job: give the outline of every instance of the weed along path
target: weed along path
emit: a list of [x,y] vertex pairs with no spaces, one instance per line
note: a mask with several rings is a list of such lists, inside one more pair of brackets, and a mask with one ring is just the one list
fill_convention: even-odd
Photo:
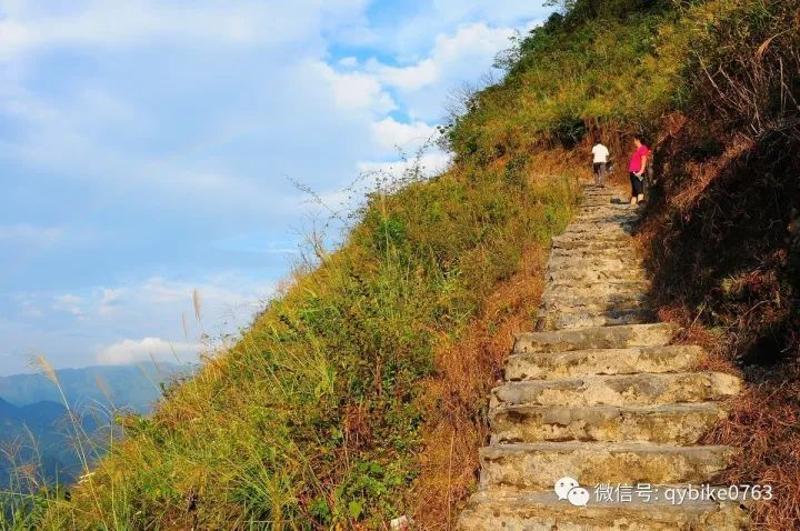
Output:
[[710,496],[714,476],[728,466],[736,449],[728,447],[700,445],[700,439],[716,422],[726,416],[725,400],[738,393],[742,383],[733,375],[697,370],[706,355],[700,347],[670,344],[677,331],[673,325],[656,322],[645,300],[648,284],[643,266],[634,254],[630,235],[638,212],[612,202],[612,193],[588,187],[578,216],[553,243],[536,331],[519,335],[505,368],[505,381],[493,390],[490,400],[491,444],[481,450],[481,485],[459,517],[461,530],[689,530],[732,530],[748,528],[747,514],[738,501],[720,501],[721,495]]

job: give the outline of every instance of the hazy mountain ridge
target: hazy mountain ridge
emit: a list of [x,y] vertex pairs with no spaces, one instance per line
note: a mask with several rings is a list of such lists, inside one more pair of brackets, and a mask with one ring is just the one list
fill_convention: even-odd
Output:
[[[161,394],[161,385],[168,383],[177,376],[190,372],[191,365],[184,366],[168,363],[155,365],[103,366],[62,369],[56,371],[59,382],[70,405],[79,409],[95,405],[106,407],[131,409],[140,413],[148,411]],[[17,406],[24,406],[50,400],[59,404],[62,400],[58,388],[44,375],[39,373],[0,376],[0,398]]]
[[43,401],[19,407],[0,398],[0,478],[0,487],[7,486],[10,482],[15,467],[35,462],[39,465],[41,475],[49,479],[60,477],[71,477],[76,460],[70,458],[69,454],[64,452],[68,445],[67,424],[67,411],[63,405],[50,401]]
[[[72,442],[75,428],[71,422],[57,386],[43,374],[35,373],[0,377],[0,487],[19,480],[18,473],[13,472],[14,468],[23,465],[35,464],[39,470],[35,473],[49,481],[71,482],[80,471],[80,460]],[[97,434],[99,429],[110,426],[112,411],[117,410],[131,410],[143,415],[149,412],[162,394],[162,387],[181,375],[191,372],[191,366],[180,366],[173,363],[143,366],[96,366],[83,368],[57,370],[56,374],[69,404],[87,435]]]

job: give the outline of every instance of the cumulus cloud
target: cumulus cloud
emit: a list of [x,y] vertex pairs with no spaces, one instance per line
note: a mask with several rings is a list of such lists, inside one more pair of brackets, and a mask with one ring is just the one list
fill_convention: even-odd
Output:
[[403,102],[407,105],[410,115],[429,120],[435,120],[443,114],[442,110],[448,93],[465,82],[470,82],[491,71],[494,58],[499,51],[509,46],[509,40],[515,29],[507,27],[491,27],[481,22],[459,27],[454,33],[438,35],[428,56],[406,66],[387,65],[376,60],[370,60],[364,68],[387,86],[397,90]]
[[138,340],[125,339],[105,347],[97,353],[96,361],[101,364],[116,365],[130,364],[154,359],[158,361],[175,361],[179,363],[191,362],[196,360],[203,346],[198,343],[172,342],[156,337],[146,337]]
[[[246,324],[272,294],[274,288],[271,283],[253,281],[234,274],[229,274],[190,282],[155,276],[133,284],[108,287],[98,287],[90,289],[82,305],[84,312],[92,315],[95,319],[113,322],[127,320],[145,327],[147,322],[158,316],[160,320],[179,324],[182,316],[194,316],[193,293],[197,293],[202,301],[200,312],[207,333],[222,334],[235,332],[237,327]],[[151,328],[151,330],[164,331],[170,328]],[[200,323],[192,323],[196,327]]]
[[383,119],[372,124],[372,130],[374,138],[379,146],[387,150],[393,150],[400,149],[406,152],[414,151],[421,146],[427,141],[434,138],[436,133],[436,128],[421,121],[417,121],[409,123],[402,123],[390,116]]
[[423,154],[418,160],[415,158],[408,160],[386,161],[385,162],[375,161],[363,161],[358,163],[359,170],[364,173],[382,173],[387,174],[396,178],[402,177],[408,171],[415,168],[416,164],[423,175],[428,176],[436,175],[447,169],[452,160],[449,154],[439,151],[434,151]]
[[338,72],[325,62],[319,62],[318,67],[322,78],[331,87],[334,99],[338,107],[344,110],[365,110],[378,115],[385,114],[395,109],[396,104],[389,94],[383,90],[382,86],[378,79],[365,73],[357,72]]
[[543,6],[543,2],[532,2],[528,0],[474,0],[467,2],[460,0],[435,0],[419,7],[415,15],[401,20],[387,20],[376,33],[380,48],[391,50],[392,54],[407,62],[418,60],[427,56],[434,41],[443,35],[452,34],[454,28],[481,22],[492,28],[517,28],[524,31],[548,16],[552,8]]
[[[227,345],[264,305],[274,291],[271,281],[248,278],[234,271],[192,281],[153,276],[137,282],[107,286],[98,286],[65,293],[35,292],[11,294],[8,320],[0,316],[0,336],[4,341],[4,347],[15,356],[12,362],[0,366],[0,374],[23,371],[31,352],[43,352],[58,367],[83,365],[97,362],[113,364],[147,360],[152,353],[158,359],[174,360],[173,348],[184,361],[194,360],[201,342],[209,351]],[[199,294],[201,323],[195,319],[192,297],[195,290]]]
[[409,91],[414,90],[418,90],[432,84],[436,83],[440,76],[441,66],[434,58],[426,58],[410,66],[402,67],[386,66],[376,61],[370,62],[370,68],[374,70],[382,81],[388,85],[401,89]]

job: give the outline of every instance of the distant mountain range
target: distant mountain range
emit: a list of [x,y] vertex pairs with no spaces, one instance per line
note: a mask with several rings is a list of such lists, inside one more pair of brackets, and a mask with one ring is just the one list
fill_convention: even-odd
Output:
[[[35,464],[35,477],[65,483],[72,481],[80,471],[80,460],[74,446],[75,426],[71,423],[57,386],[42,374],[22,374],[0,377],[0,489],[18,481],[32,469],[24,465]],[[162,393],[162,385],[190,372],[193,367],[168,364],[142,366],[101,366],[55,371],[68,402],[78,418],[81,430],[89,436],[98,435],[101,429],[110,427],[110,411],[124,409],[143,414],[149,412]]]
[[[36,478],[44,477],[50,480],[62,476],[70,478],[76,472],[77,454],[72,455],[68,452],[69,436],[67,421],[67,410],[57,402],[44,401],[20,407],[14,405],[0,398],[0,465],[0,488],[8,485],[11,481],[12,474],[14,474],[14,483],[24,481],[21,476],[32,473]],[[37,464],[35,471],[22,466],[33,463]],[[21,467],[15,472],[14,467]]]
[[[98,405],[106,407],[131,409],[142,414],[150,410],[153,404],[161,395],[161,384],[169,382],[176,377],[189,372],[192,367],[165,363],[156,366],[152,364],[123,366],[97,366],[75,369],[62,369],[56,371],[57,377],[70,405],[78,409]],[[36,373],[0,377],[0,398],[17,406],[24,406],[44,401],[61,403],[62,399],[56,386],[44,374]]]

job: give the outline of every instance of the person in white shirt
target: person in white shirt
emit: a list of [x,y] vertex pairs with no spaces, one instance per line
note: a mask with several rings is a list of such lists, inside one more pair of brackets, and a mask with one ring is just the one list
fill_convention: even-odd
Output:
[[598,136],[595,140],[595,144],[592,149],[593,159],[593,171],[596,185],[600,187],[604,187],[604,182],[607,169],[607,165],[610,153],[607,147],[603,144]]

